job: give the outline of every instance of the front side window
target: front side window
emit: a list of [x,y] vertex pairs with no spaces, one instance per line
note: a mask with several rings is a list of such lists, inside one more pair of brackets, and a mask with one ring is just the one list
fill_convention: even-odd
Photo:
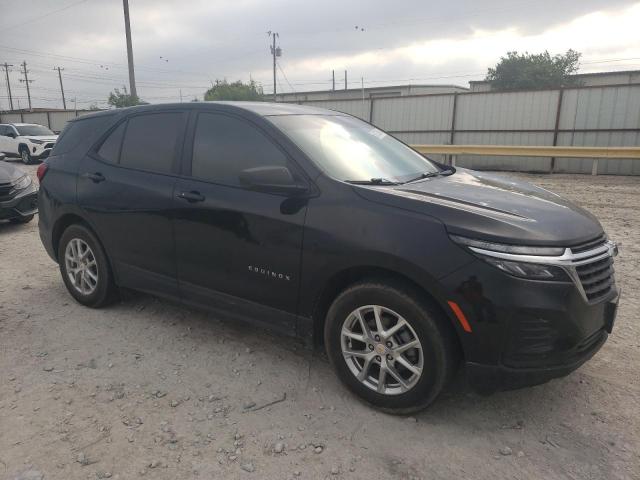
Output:
[[18,134],[22,136],[48,136],[55,135],[51,130],[41,125],[23,125],[21,126],[17,126]]
[[192,163],[192,176],[199,179],[232,186],[240,186],[239,175],[243,170],[256,167],[269,166],[287,166],[287,157],[274,143],[255,127],[246,121],[227,115],[208,113],[201,113],[198,118],[194,139]]
[[393,137],[367,123],[351,117],[335,115],[284,115],[267,117],[308,155],[319,167],[332,177],[343,181],[366,182],[376,179],[382,179],[394,182],[405,182],[425,174],[437,173],[441,170],[432,162]]
[[120,162],[122,166],[144,170],[166,173],[171,172],[175,153],[177,140],[182,131],[184,115],[180,112],[169,112],[165,113],[154,113],[134,116],[129,119],[125,134],[120,157]]

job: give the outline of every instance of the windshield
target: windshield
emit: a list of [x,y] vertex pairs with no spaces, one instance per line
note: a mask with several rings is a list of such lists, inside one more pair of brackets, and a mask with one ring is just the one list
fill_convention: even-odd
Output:
[[436,165],[398,140],[371,125],[352,117],[324,115],[285,115],[267,117],[287,135],[323,170],[332,177],[343,181],[368,182],[375,180],[382,180],[399,183],[411,180],[423,174],[436,173],[441,171]]
[[41,125],[22,125],[15,127],[21,136],[45,136],[56,135],[52,131],[45,127]]

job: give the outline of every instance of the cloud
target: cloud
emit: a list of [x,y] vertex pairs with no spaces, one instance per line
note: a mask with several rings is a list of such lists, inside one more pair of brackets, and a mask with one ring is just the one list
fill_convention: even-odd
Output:
[[[442,2],[370,0],[307,2],[288,0],[181,0],[130,0],[135,64],[140,96],[153,102],[177,101],[181,89],[184,97],[201,96],[211,81],[220,78],[248,80],[250,75],[271,90],[272,79],[267,30],[279,31],[283,56],[279,62],[288,79],[277,71],[284,90],[304,90],[329,88],[332,68],[340,82],[345,68],[354,83],[363,77],[369,86],[390,83],[452,83],[465,85],[468,80],[480,78],[507,50],[565,52],[569,47],[584,52],[584,70],[615,69],[619,66],[635,67],[639,62],[587,63],[592,60],[640,57],[637,29],[640,19],[640,2],[624,0],[499,0]],[[56,14],[50,0],[20,0],[23,8],[4,10],[0,26],[15,25],[30,21],[28,29],[0,30],[0,59],[16,65],[26,60],[31,71],[34,106],[60,106],[55,66],[65,67],[63,75],[68,98],[76,98],[81,106],[104,103],[110,89],[128,84],[122,8],[120,1],[89,0]],[[11,72],[12,87],[17,96],[26,97],[24,85],[18,83],[19,71]],[[6,106],[3,83],[0,79],[0,107]]]

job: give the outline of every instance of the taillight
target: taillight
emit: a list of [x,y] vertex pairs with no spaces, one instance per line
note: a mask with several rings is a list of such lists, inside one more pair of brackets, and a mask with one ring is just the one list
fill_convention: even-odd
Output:
[[44,162],[38,166],[36,174],[39,182],[41,183],[44,177],[48,170],[48,164]]

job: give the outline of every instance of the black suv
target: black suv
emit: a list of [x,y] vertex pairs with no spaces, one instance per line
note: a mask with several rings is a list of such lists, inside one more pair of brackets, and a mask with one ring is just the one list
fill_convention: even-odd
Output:
[[257,322],[323,345],[339,377],[353,391],[378,408],[397,413],[421,409],[434,400],[463,360],[472,386],[484,392],[535,384],[570,373],[596,353],[612,330],[618,295],[612,270],[616,248],[593,215],[542,188],[485,173],[449,167],[428,159],[372,125],[338,112],[285,104],[220,102],[146,106],[87,115],[69,123],[39,174],[40,236],[49,255],[59,263],[62,277],[71,295],[85,306],[100,307],[112,299],[118,285],[209,308],[224,316]]

